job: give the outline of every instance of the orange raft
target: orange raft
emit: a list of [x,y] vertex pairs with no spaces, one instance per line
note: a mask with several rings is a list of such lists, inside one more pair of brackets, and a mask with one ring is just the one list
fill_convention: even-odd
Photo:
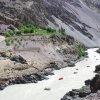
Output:
[[65,78],[61,77],[57,80],[63,80]]

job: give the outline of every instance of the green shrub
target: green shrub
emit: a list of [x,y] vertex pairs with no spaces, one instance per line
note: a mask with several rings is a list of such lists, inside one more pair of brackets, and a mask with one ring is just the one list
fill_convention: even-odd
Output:
[[18,31],[17,30],[16,35],[21,35],[21,33],[22,32]]
[[63,29],[62,26],[59,30],[59,33],[64,34],[65,34],[65,29]]
[[85,49],[81,47],[79,47],[78,50],[78,58],[80,58],[86,55]]
[[10,37],[10,36],[9,32],[5,32],[4,34],[6,37]]
[[78,55],[78,59],[81,59],[79,58],[83,57],[87,55],[85,46],[83,45],[78,44],[80,43],[75,42],[73,43],[76,49]]
[[57,31],[49,27],[45,30],[47,30],[47,33],[53,33]]
[[23,26],[18,30],[22,33],[34,33],[34,26],[30,24],[29,25]]
[[5,32],[4,35],[7,37],[13,36],[14,34],[14,32],[12,31],[7,31],[9,32]]
[[59,32],[56,32],[56,30],[49,27],[47,28],[40,28],[35,26],[31,24],[27,24],[29,25],[24,25],[17,31],[11,31],[5,32],[5,36],[8,37],[15,35],[22,35],[22,33],[27,34],[33,33],[30,35],[48,35],[59,34]]
[[10,39],[6,38],[8,39],[5,39],[5,42],[7,46],[10,46]]

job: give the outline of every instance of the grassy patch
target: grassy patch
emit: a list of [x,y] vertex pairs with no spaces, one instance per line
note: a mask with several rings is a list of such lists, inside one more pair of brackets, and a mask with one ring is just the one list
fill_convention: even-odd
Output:
[[63,34],[65,33],[65,31],[61,26],[61,30],[60,28],[58,32],[54,29],[50,28],[51,27],[46,28],[42,29],[44,28],[35,27],[34,25],[30,24],[26,25],[27,26],[23,25],[22,27],[20,27],[18,31],[9,31],[4,33],[4,34],[6,37],[10,37],[16,35],[14,36],[19,35],[51,35],[58,34],[56,35]]
[[7,37],[13,36],[14,34],[14,32],[12,31],[7,31],[9,32],[5,32],[4,35]]
[[38,27],[34,27],[34,26],[30,24],[31,25],[24,26],[19,29],[20,33],[28,34],[35,35],[48,35],[59,34],[59,32],[55,32],[57,31],[51,28],[50,27],[46,28],[43,29]]
[[11,43],[9,38],[6,38],[5,41],[6,45],[9,46],[10,46]]
[[87,55],[85,47],[76,43],[74,43],[74,45],[77,51],[78,55],[78,59],[81,59],[79,58],[83,57]]
[[80,47],[78,49],[78,58],[80,59],[82,57],[86,56],[86,53],[84,48]]

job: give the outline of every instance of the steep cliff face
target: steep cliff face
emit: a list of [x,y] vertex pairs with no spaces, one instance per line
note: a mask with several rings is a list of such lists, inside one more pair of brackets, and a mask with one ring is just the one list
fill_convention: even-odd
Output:
[[100,0],[83,0],[87,5],[88,6],[93,9],[99,12],[100,14]]
[[86,45],[86,46],[91,47],[100,46],[99,41],[100,43],[100,14],[94,10],[91,9],[95,9],[94,8],[99,11],[100,7],[99,8],[100,1],[98,0],[27,0],[1,0],[0,3],[0,23],[3,24],[10,25],[8,24],[13,24],[13,25],[18,27],[19,26],[19,22],[24,23],[33,23],[33,22],[38,26],[43,27],[47,27],[49,26],[58,30],[61,26],[66,30],[66,33],[72,36],[79,41]]
[[11,18],[13,21],[18,22],[28,23],[32,23],[33,21],[37,24],[44,27],[46,23],[45,16],[45,9],[43,7],[43,1],[41,0],[27,0],[29,1],[25,0],[1,0],[0,3],[0,16],[3,16],[5,19],[2,18],[1,20],[3,20],[3,22],[6,22],[8,25],[10,22],[7,23],[6,20],[6,19],[8,20],[7,18]]
[[[62,1],[58,0],[54,1],[48,0],[49,7],[48,5],[47,7],[50,11],[53,14],[50,14],[55,21],[55,22],[59,27],[63,26],[64,30],[65,28],[67,33],[68,34],[75,37],[78,40],[83,43],[87,46],[98,46],[99,44],[99,40],[100,36],[99,34],[100,28],[99,30],[100,22],[100,16],[97,12],[93,11],[86,5],[85,4],[82,0],[74,0],[68,1],[70,0],[64,0]],[[54,9],[56,10],[51,10],[51,8]],[[52,7],[49,5],[52,4]],[[51,24],[50,22],[51,26],[54,26]]]

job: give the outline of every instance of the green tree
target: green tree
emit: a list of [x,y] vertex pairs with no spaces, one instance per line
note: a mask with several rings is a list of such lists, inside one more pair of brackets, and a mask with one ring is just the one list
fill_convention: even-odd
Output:
[[59,33],[64,34],[65,34],[65,29],[63,29],[62,25],[60,29],[59,28]]

